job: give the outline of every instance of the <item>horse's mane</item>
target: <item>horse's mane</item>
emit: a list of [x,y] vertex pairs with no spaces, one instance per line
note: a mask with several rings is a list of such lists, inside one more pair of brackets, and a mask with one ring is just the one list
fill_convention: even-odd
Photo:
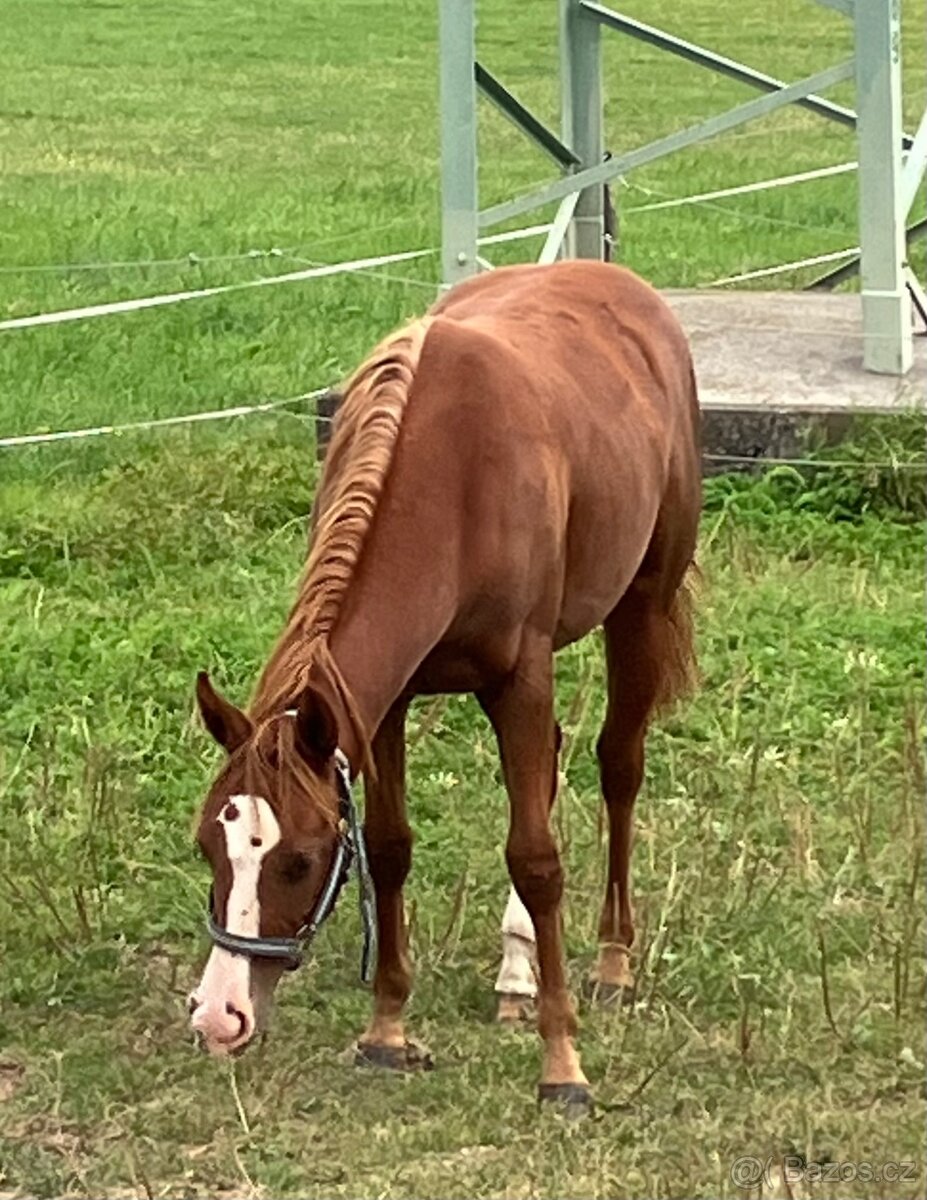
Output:
[[249,710],[254,722],[261,722],[291,707],[310,680],[324,677],[342,702],[362,746],[365,764],[369,766],[369,737],[360,718],[357,707],[332,656],[329,641],[358,562],[390,468],[429,322],[423,317],[386,338],[361,365],[347,384],[334,427],[316,500],[314,534],[294,604],[284,630],[262,674]]

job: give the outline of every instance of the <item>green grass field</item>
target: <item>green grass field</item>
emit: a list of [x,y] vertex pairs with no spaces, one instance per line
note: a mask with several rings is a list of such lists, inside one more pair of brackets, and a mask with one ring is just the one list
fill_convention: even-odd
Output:
[[[243,701],[284,617],[302,559],[316,473],[311,415],[301,407],[272,416],[0,453],[0,1196],[747,1197],[729,1178],[735,1159],[800,1154],[808,1163],[914,1163],[911,1181],[800,1185],[794,1196],[923,1196],[924,1022],[922,476],[861,470],[711,481],[707,489],[698,626],[704,681],[700,694],[652,732],[635,859],[640,937],[636,1001],[606,1015],[582,1006],[581,1050],[600,1105],[597,1117],[574,1127],[535,1109],[537,1038],[491,1024],[504,879],[505,801],[489,729],[469,699],[421,703],[410,726],[410,807],[418,841],[408,894],[417,977],[409,1027],[435,1051],[437,1071],[408,1079],[355,1072],[344,1056],[366,1019],[355,897],[345,896],[308,969],[284,985],[271,1038],[231,1070],[197,1055],[187,1034],[184,998],[206,951],[201,928],[208,873],[192,849],[192,821],[217,757],[193,715],[192,681],[201,666]],[[255,277],[267,271],[437,243],[435,6],[311,3],[3,0],[8,40],[0,96],[5,208],[0,237],[0,314],[7,316]],[[5,334],[0,362],[0,435],[170,415],[296,394],[336,380],[387,330],[431,301],[437,263],[431,258],[383,273],[267,288],[146,313]],[[685,285],[854,243],[854,177],[843,177],[678,212],[625,215],[622,257],[660,285]],[[577,988],[591,962],[604,863],[593,745],[603,708],[599,647],[593,638],[560,658],[558,709],[568,737],[556,824],[568,868],[567,939]],[[630,178],[624,207],[853,158],[852,136],[796,110]],[[735,4],[680,0],[664,25],[778,75],[798,79],[849,51],[844,22],[806,0],[746,14]],[[610,146],[624,149],[744,98],[744,90],[614,38],[607,53]],[[482,0],[481,57],[524,99],[553,121],[556,4]],[[547,177],[546,161],[487,111],[483,186],[487,203]],[[904,0],[908,125],[925,104],[924,0]],[[10,267],[239,254],[277,246],[281,258],[91,270],[19,271]],[[882,459],[919,438],[916,430],[887,423],[839,456]],[[623,9],[660,23],[642,0]]]

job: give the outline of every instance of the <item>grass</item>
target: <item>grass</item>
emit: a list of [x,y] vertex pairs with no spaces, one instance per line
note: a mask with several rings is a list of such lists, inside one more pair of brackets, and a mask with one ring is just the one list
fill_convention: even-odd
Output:
[[[609,1014],[583,1010],[582,1052],[601,1105],[598,1118],[575,1129],[533,1109],[537,1040],[490,1024],[504,878],[505,803],[489,731],[470,700],[422,703],[413,714],[409,773],[417,851],[409,892],[417,975],[410,1025],[436,1052],[437,1072],[408,1080],[355,1073],[342,1057],[366,1019],[355,903],[346,895],[309,968],[285,985],[270,1041],[228,1071],[195,1055],[185,1029],[184,997],[200,962],[206,873],[192,852],[191,821],[217,759],[193,716],[192,677],[201,665],[243,699],[282,620],[301,561],[315,476],[312,427],[298,407],[292,414],[0,454],[0,930],[0,1195],[19,1196],[737,1196],[728,1171],[737,1157],[799,1153],[809,1162],[916,1162],[916,1182],[842,1185],[842,1197],[923,1194],[923,732],[922,491],[912,478],[863,471],[711,481],[700,553],[707,581],[698,612],[704,686],[696,699],[652,732],[635,859],[640,935],[636,1002]],[[307,4],[7,3],[3,12],[14,31],[1,84],[6,208],[0,256],[6,266],[238,253],[273,246],[322,260],[436,243],[434,5],[357,5]],[[293,394],[340,377],[382,333],[428,302],[435,265],[427,260],[395,272],[418,283],[367,276],[255,291],[154,312],[7,335],[0,364],[2,433],[162,415]],[[659,284],[680,284],[853,243],[851,176],[707,208],[625,216],[623,257]],[[567,937],[577,986],[591,961],[603,862],[592,746],[603,709],[598,645],[592,638],[560,659],[557,705],[568,734],[557,826],[568,867]],[[849,136],[796,111],[631,178],[631,188],[682,194],[853,157]],[[686,0],[667,25],[776,74],[798,78],[846,51],[837,15],[794,0],[762,15]],[[609,123],[617,150],[702,117],[743,91],[617,40],[609,50]],[[9,315],[245,278],[294,265],[286,259],[124,270],[0,273],[0,310]],[[552,119],[555,4],[483,2],[480,41],[485,63]],[[546,163],[487,112],[484,193],[489,203],[545,176]],[[924,101],[923,2],[905,4],[909,123]],[[839,456],[890,457],[898,431],[892,424]]]
[[[798,1151],[811,1160],[920,1160],[922,973],[921,530],[870,517],[849,525],[816,513],[769,516],[763,485],[711,484],[701,555],[708,580],[700,611],[704,687],[694,703],[653,733],[635,858],[642,933],[637,1004],[611,1015],[584,1013],[583,1054],[605,1110],[580,1132],[533,1113],[537,1052],[532,1035],[502,1033],[489,1023],[504,877],[505,804],[490,736],[470,700],[422,704],[412,725],[410,776],[417,851],[410,893],[417,976],[411,1023],[439,1057],[435,1075],[401,1080],[355,1074],[341,1058],[363,1021],[368,999],[355,982],[360,940],[351,896],[325,932],[314,965],[286,986],[271,1041],[237,1067],[245,1131],[225,1069],[195,1056],[184,1028],[183,997],[196,972],[206,876],[191,852],[190,820],[216,758],[193,719],[190,683],[194,668],[208,663],[234,694],[243,695],[282,616],[304,543],[309,439],[286,426],[243,440],[191,447],[185,434],[152,444],[136,462],[66,489],[49,520],[47,486],[5,504],[3,729],[5,842],[0,891],[6,946],[1,1034],[14,1092],[3,1108],[6,1185],[27,1194],[211,1194],[318,1195],[732,1195],[725,1173],[738,1155]],[[591,640],[562,657],[558,703],[569,737],[558,825],[569,868],[568,936],[577,984],[591,959],[603,860],[592,744],[602,709],[598,647]]]

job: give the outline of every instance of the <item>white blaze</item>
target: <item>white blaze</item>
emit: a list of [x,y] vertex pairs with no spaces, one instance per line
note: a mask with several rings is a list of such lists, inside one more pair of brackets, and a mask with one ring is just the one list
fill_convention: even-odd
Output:
[[227,855],[232,869],[232,883],[227,902],[225,928],[235,935],[257,937],[260,931],[260,906],[258,896],[258,886],[263,858],[279,843],[281,836],[279,825],[269,803],[261,796],[233,795],[218,817],[225,835]]
[[[254,938],[260,934],[260,906],[258,890],[263,859],[281,839],[279,824],[268,802],[261,796],[235,795],[230,797],[217,818],[225,836],[227,856],[232,870],[232,882],[226,905],[225,928],[232,934]],[[214,945],[196,995],[200,1002],[199,1012],[201,1023],[207,1021],[211,1011],[217,1014],[225,1012],[228,1003],[241,1012],[250,1007],[250,960]]]
[[495,986],[496,993],[533,997],[537,994],[535,932],[531,917],[513,886],[509,890],[508,899],[502,922],[503,959]]

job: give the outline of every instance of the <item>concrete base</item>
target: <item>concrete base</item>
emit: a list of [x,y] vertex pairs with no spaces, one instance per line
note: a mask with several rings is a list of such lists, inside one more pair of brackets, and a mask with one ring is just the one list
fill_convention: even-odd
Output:
[[703,472],[706,476],[732,472],[737,473],[755,471],[765,460],[788,459],[796,460],[807,457],[812,447],[817,448],[840,441],[853,419],[849,414],[832,412],[811,414],[798,411],[776,411],[740,410],[732,406],[728,408],[707,408],[702,415]]
[[677,314],[690,339],[703,411],[773,414],[888,413],[925,408],[925,380],[927,376],[927,337],[916,336],[914,369],[904,377],[878,375],[862,370],[861,303],[857,294],[699,290],[669,290],[664,295]]

